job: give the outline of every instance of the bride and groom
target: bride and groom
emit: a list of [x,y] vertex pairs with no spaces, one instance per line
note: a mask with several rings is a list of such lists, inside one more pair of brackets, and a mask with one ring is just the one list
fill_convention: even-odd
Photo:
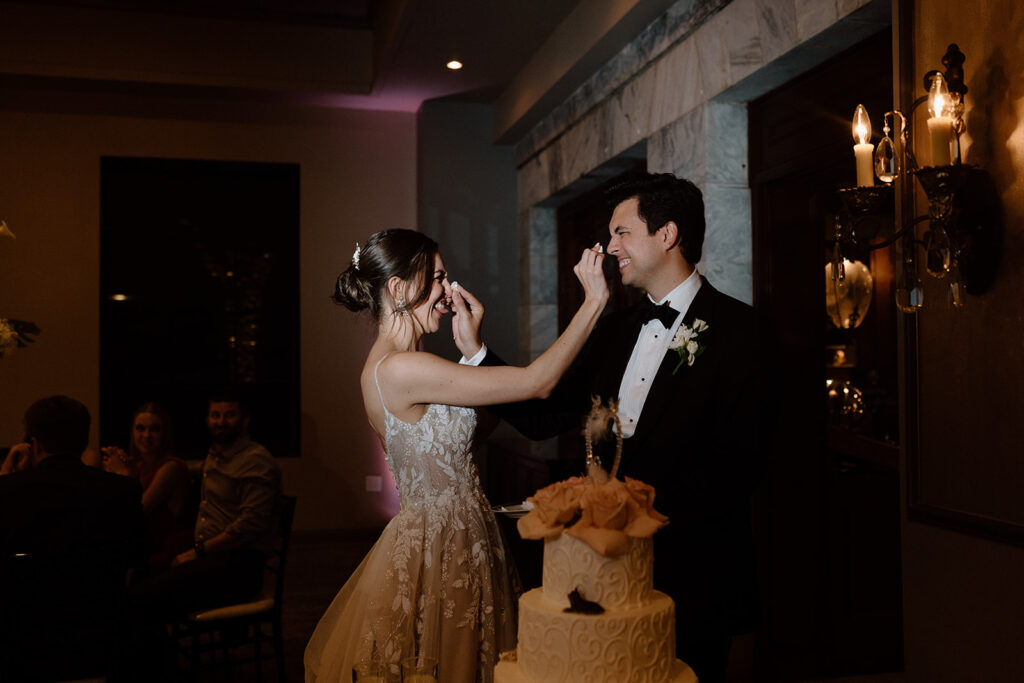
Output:
[[[360,379],[369,422],[381,439],[402,500],[401,509],[328,608],[312,637],[305,653],[306,681],[348,681],[357,662],[379,660],[396,679],[400,659],[419,653],[439,660],[439,681],[490,681],[499,653],[515,647],[515,612],[506,552],[472,460],[477,406],[487,406],[530,438],[546,438],[581,425],[594,395],[617,398],[625,439],[620,473],[657,485],[658,507],[671,521],[655,538],[656,587],[672,596],[677,606],[677,654],[705,681],[723,680],[733,634],[754,628],[757,612],[748,500],[761,471],[765,442],[764,375],[757,350],[767,332],[749,307],[715,290],[696,270],[704,239],[704,207],[700,192],[692,183],[666,174],[642,174],[608,190],[613,210],[606,253],[616,258],[622,283],[648,292],[639,305],[600,317],[608,297],[600,245],[584,251],[574,270],[585,291],[585,300],[558,341],[524,368],[507,366],[480,342],[481,305],[468,291],[448,282],[436,243],[418,232],[391,229],[373,235],[338,280],[334,299],[354,311],[369,309],[379,328]],[[450,309],[456,345],[466,358],[458,365],[417,350],[421,335],[437,331]]]

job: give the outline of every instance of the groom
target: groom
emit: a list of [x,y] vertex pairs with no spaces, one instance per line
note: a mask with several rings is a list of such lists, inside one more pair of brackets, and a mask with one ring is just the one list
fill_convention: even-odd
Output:
[[[733,635],[755,630],[759,618],[749,501],[770,450],[769,390],[763,365],[768,330],[751,307],[715,290],[697,271],[706,229],[701,191],[689,181],[666,174],[644,174],[610,188],[608,195],[613,208],[607,253],[616,257],[622,282],[648,293],[636,307],[609,314],[599,323],[576,363],[548,399],[496,407],[494,411],[531,439],[547,438],[581,425],[594,396],[618,399],[624,442],[619,475],[637,478],[657,489],[656,509],[670,518],[670,524],[655,534],[655,587],[669,594],[676,602],[677,655],[694,669],[702,683],[724,681]],[[463,352],[481,349],[469,363],[496,364],[503,362],[479,343],[478,321],[456,320],[455,335]],[[700,331],[681,352],[669,347],[679,331]]]

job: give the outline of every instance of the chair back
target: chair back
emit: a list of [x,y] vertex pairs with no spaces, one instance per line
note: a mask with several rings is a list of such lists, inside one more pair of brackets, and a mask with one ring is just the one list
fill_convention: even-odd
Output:
[[274,546],[269,553],[265,565],[264,596],[274,598],[275,609],[280,611],[284,585],[284,576],[297,498],[297,496],[281,495],[279,505],[278,528]]

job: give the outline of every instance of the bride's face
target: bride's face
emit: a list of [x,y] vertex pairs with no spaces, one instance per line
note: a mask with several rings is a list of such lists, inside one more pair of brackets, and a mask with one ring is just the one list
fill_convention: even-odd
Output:
[[423,303],[411,310],[411,314],[415,319],[424,333],[433,333],[440,329],[440,322],[442,317],[450,312],[451,300],[451,290],[442,258],[438,253],[435,258],[429,294]]

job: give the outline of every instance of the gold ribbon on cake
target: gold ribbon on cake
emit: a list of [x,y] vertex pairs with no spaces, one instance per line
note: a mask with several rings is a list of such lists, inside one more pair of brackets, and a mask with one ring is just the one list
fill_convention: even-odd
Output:
[[[669,521],[653,508],[655,492],[653,487],[627,476],[624,481],[616,478],[622,451],[622,439],[616,403],[613,399],[606,407],[596,396],[584,426],[587,457],[587,475],[557,482],[539,490],[527,499],[533,506],[529,513],[518,520],[517,528],[524,539],[554,539],[564,532],[583,541],[603,556],[617,556],[626,551],[631,537],[647,538]],[[598,458],[593,455],[593,442],[606,437],[611,421],[616,425],[616,454],[610,474],[603,469]]]

